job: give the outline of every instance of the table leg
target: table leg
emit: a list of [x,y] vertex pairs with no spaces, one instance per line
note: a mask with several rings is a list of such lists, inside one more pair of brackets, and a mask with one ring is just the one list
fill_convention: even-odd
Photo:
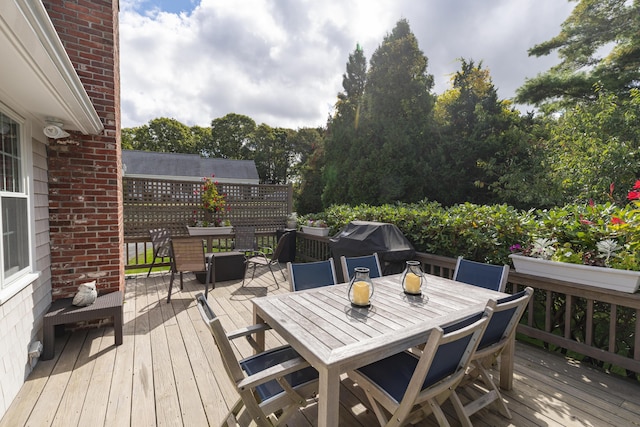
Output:
[[319,369],[319,376],[318,409],[318,427],[333,427],[339,425],[339,402],[340,380],[340,373],[338,370],[324,369]]
[[[257,345],[256,354],[264,351],[265,347],[265,331],[263,330],[254,334],[254,339]],[[253,324],[267,323],[258,315],[255,305],[253,311]]]
[[505,347],[500,357],[500,387],[504,390],[511,390],[513,386],[514,359],[515,345],[515,333],[514,333]]

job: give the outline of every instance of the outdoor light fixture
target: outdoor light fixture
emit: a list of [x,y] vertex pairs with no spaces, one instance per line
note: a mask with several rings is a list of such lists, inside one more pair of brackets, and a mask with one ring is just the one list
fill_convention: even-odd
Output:
[[62,121],[52,118],[45,119],[46,125],[43,129],[44,134],[49,138],[56,139],[64,138],[70,136],[70,134],[66,132],[62,129],[63,123]]

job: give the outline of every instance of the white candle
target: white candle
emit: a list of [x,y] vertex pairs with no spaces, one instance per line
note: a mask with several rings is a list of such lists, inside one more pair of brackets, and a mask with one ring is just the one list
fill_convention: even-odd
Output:
[[408,272],[405,278],[405,288],[407,292],[415,294],[420,293],[420,276],[419,276],[414,273]]
[[353,303],[357,305],[365,306],[369,304],[369,297],[370,291],[368,282],[363,281],[359,281],[354,283],[353,288]]

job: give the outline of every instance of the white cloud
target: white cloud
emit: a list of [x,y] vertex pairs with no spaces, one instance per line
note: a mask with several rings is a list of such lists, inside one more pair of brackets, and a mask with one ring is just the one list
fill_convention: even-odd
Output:
[[428,71],[435,75],[435,92],[440,93],[448,87],[449,76],[460,68],[455,58],[461,57],[483,63],[489,70],[502,98],[510,98],[527,77],[532,77],[552,65],[556,58],[528,58],[527,49],[556,35],[574,4],[552,0],[500,0],[478,2],[473,0],[441,0],[424,2],[411,0],[326,0],[321,2],[306,0],[244,0],[240,2],[228,0],[121,0],[120,26],[121,46],[122,127],[140,126],[157,117],[171,117],[189,125],[208,126],[212,120],[232,112],[249,116],[259,123],[293,128],[324,125],[339,92],[349,55],[358,43],[363,46],[366,57],[370,57],[399,19],[406,18],[429,62]]

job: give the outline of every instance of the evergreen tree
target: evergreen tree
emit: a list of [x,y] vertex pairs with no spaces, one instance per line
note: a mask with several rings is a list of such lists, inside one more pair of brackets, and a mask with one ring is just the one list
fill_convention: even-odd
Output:
[[325,161],[323,172],[323,178],[325,183],[322,194],[322,200],[325,207],[335,203],[348,203],[348,187],[345,183],[345,177],[349,175],[351,160],[350,150],[358,136],[359,116],[366,80],[366,60],[362,48],[358,45],[353,53],[349,55],[349,60],[346,65],[347,70],[343,77],[343,84],[344,91],[338,94],[338,100],[335,107],[335,115],[328,122],[328,134],[326,140]]
[[498,100],[498,96],[487,69],[483,69],[481,61],[477,66],[472,60],[461,59],[461,69],[452,77],[452,87],[438,98],[435,115],[441,134],[441,140],[438,151],[439,165],[437,172],[439,186],[435,198],[443,204],[449,204],[466,202],[483,203],[491,201],[491,195],[485,170],[479,165],[503,160],[496,158],[504,141],[503,134],[512,124],[508,108],[509,104]]
[[398,201],[412,202],[423,198],[428,187],[429,166],[428,146],[429,124],[435,97],[430,92],[433,86],[433,76],[427,73],[427,59],[418,47],[418,43],[406,20],[402,19],[373,54],[367,75],[362,108],[359,115],[358,126],[359,137],[355,139],[349,152],[349,198],[352,203],[382,204]]
[[569,17],[565,21],[559,34],[550,40],[537,45],[528,51],[530,56],[544,56],[556,51],[561,59],[560,63],[544,73],[527,80],[517,93],[517,101],[524,103],[530,103],[538,105],[559,100],[563,106],[570,105],[577,100],[593,100],[598,99],[593,90],[596,83],[604,90],[620,96],[628,96],[630,88],[640,88],[640,0],[580,0]]

